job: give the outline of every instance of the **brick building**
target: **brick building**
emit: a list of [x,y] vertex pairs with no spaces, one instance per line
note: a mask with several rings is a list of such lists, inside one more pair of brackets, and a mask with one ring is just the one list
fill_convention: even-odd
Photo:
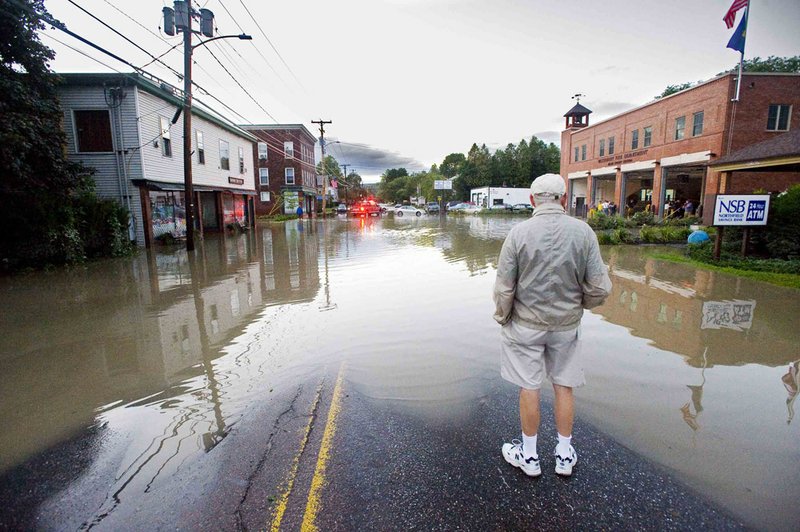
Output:
[[619,213],[630,213],[650,208],[657,216],[665,216],[665,206],[671,200],[691,200],[695,206],[702,206],[703,219],[708,223],[713,213],[714,197],[720,193],[750,193],[759,188],[773,192],[784,191],[790,183],[800,182],[798,172],[738,172],[734,180],[720,180],[720,172],[709,166],[715,159],[755,143],[773,138],[800,124],[800,74],[782,73],[744,73],[739,101],[732,102],[736,88],[736,74],[727,73],[680,92],[633,109],[596,124],[589,125],[590,110],[579,104],[566,114],[566,127],[561,136],[561,173],[567,178],[571,214],[584,216],[588,207],[604,200],[613,201],[620,206]]
[[255,136],[258,140],[253,149],[256,162],[255,183],[257,193],[256,203],[256,214],[295,213],[298,205],[303,207],[304,212],[315,212],[316,208],[318,192],[314,146],[317,139],[301,124],[279,125],[241,125],[243,129]]

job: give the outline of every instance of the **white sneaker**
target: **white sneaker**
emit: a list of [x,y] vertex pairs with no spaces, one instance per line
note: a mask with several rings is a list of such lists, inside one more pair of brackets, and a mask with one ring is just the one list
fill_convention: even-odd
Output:
[[532,477],[536,477],[542,474],[538,457],[533,457],[525,458],[523,452],[523,443],[515,438],[511,443],[504,443],[502,447],[502,452],[503,456],[508,463],[523,470],[525,474]]
[[570,444],[567,456],[561,456],[558,451],[558,446],[554,452],[556,460],[555,473],[564,476],[571,476],[573,468],[577,462],[577,456],[574,449]]

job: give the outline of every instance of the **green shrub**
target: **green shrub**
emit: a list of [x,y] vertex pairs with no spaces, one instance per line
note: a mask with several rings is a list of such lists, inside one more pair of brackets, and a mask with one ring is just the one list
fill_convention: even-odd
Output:
[[688,228],[684,227],[664,226],[657,227],[643,226],[640,232],[640,237],[643,242],[652,243],[677,243],[686,242],[688,236],[691,232]]
[[621,216],[610,216],[601,212],[595,214],[588,219],[588,223],[594,230],[607,230],[625,227],[626,222]]
[[771,198],[768,224],[765,229],[764,238],[766,242],[766,247],[771,257],[786,259],[800,259],[800,184],[792,186],[786,191]]
[[676,226],[682,226],[687,227],[691,225],[696,225],[701,223],[700,219],[694,216],[678,218],[671,218],[667,219],[664,223],[665,225]]
[[127,209],[114,200],[97,198],[93,193],[85,193],[76,198],[74,208],[79,221],[78,227],[85,255],[90,258],[105,256],[123,256],[131,252],[133,248],[128,235],[128,223],[129,217]]
[[641,226],[646,225],[651,226],[656,224],[655,217],[652,212],[645,211],[641,211],[632,215],[630,219],[633,224],[637,226]]
[[695,260],[706,263],[724,267],[730,267],[743,270],[791,274],[800,275],[800,259],[789,260],[777,259],[766,259],[750,257],[742,257],[738,254],[722,250],[719,261],[713,260],[713,243],[707,242],[702,244],[690,244],[687,248],[687,252],[689,257]]

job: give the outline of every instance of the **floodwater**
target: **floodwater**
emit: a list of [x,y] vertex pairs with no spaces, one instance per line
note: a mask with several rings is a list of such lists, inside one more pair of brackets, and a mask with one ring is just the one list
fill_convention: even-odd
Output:
[[[183,250],[159,250],[66,271],[46,272],[0,279],[0,459],[0,475],[55,475],[62,490],[39,498],[40,524],[65,504],[66,493],[75,498],[103,478],[99,471],[114,471],[109,497],[85,508],[89,516],[107,512],[142,493],[156,491],[163,479],[190,465],[227,436],[253,403],[266,400],[274,383],[300,380],[310,368],[347,361],[346,385],[437,421],[469,410],[498,377],[499,327],[491,320],[494,264],[507,231],[523,217],[474,217],[301,221],[261,226],[247,235],[207,237],[191,260]],[[800,355],[800,299],[796,291],[649,258],[650,247],[604,248],[615,289],[605,305],[584,315],[587,386],[577,392],[577,415],[627,446],[672,471],[675,476],[755,527],[792,529],[800,517],[800,419],[794,419]],[[74,464],[55,464],[42,459],[58,449],[73,453]]]

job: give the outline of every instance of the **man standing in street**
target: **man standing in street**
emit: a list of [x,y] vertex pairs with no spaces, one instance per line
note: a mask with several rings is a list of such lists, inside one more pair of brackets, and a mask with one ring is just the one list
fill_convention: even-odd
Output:
[[584,309],[596,307],[604,302],[611,290],[611,282],[600,254],[598,242],[593,230],[585,223],[566,214],[565,180],[558,174],[545,174],[532,181],[530,198],[534,211],[532,218],[513,227],[505,240],[499,258],[493,296],[496,307],[494,319],[502,325],[501,377],[520,387],[519,399],[523,441],[515,440],[502,446],[502,454],[507,462],[522,469],[528,476],[539,476],[541,472],[536,446],[540,417],[540,389],[545,375],[552,381],[555,397],[555,422],[558,433],[558,443],[555,449],[555,473],[569,477],[577,461],[577,455],[571,444],[574,409],[573,389],[585,383],[580,349],[581,343],[580,323]]

